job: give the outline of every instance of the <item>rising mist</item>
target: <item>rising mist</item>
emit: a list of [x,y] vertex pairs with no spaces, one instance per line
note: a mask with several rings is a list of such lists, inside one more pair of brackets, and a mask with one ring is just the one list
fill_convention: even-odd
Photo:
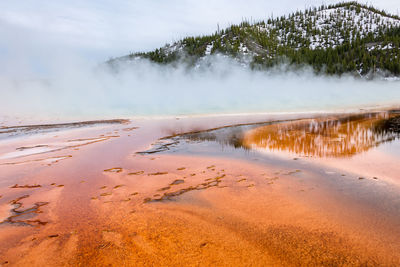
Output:
[[1,98],[0,103],[0,115],[9,117],[52,119],[82,119],[141,116],[156,116],[228,113],[297,112],[344,110],[377,105],[390,105],[400,101],[400,83],[396,81],[388,81],[380,80],[368,81],[348,76],[344,77],[329,77],[316,75],[309,69],[290,71],[285,66],[266,71],[258,71],[252,70],[231,59],[221,56],[213,56],[191,69],[151,63],[145,60],[136,60],[120,62],[116,69],[104,64],[94,68],[88,64],[70,61],[66,65],[54,63],[52,72],[40,78],[36,77],[25,78],[14,75],[0,77]]

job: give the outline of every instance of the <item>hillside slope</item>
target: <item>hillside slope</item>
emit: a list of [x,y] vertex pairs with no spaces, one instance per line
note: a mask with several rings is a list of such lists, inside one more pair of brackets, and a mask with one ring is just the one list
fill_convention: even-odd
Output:
[[161,64],[185,64],[193,66],[213,54],[220,54],[231,57],[252,68],[269,68],[283,63],[295,68],[310,65],[316,73],[337,74],[349,73],[366,77],[370,77],[379,74],[385,76],[400,76],[400,18],[366,5],[362,5],[356,2],[345,2],[339,4],[299,11],[292,14],[255,23],[244,22],[206,36],[189,37],[150,52],[140,53],[135,53],[108,61],[111,63],[122,60],[128,60],[138,58],[145,58]]

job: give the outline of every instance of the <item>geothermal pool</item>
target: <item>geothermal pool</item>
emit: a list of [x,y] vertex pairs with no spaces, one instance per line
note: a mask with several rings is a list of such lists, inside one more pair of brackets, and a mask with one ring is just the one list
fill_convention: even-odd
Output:
[[303,265],[399,265],[400,244],[400,218],[399,113],[395,110],[376,110],[351,113],[225,116],[119,120],[48,125],[3,126],[0,131],[0,264],[13,266],[66,265],[216,265],[220,266],[245,265],[259,266],[272,265],[298,266]]

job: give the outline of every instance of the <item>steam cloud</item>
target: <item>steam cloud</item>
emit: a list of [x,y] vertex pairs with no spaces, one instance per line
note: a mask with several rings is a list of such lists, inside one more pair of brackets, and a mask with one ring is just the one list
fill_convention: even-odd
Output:
[[350,77],[327,77],[314,75],[311,70],[291,71],[276,69],[268,71],[255,71],[244,67],[237,62],[220,56],[214,56],[190,71],[184,67],[175,67],[153,64],[145,60],[136,60],[119,64],[117,71],[105,66],[94,68],[80,62],[70,62],[61,68],[56,68],[50,76],[43,79],[24,79],[20,77],[0,76],[0,116],[51,119],[85,119],[117,117],[179,115],[222,113],[283,112],[300,112],[356,108],[364,106],[397,104],[400,99],[400,82],[384,80],[367,81]]

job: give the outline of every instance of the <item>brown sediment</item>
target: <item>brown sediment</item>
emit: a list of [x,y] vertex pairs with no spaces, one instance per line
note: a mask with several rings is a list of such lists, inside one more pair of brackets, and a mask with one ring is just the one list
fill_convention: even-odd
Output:
[[183,181],[185,180],[179,179],[178,179],[174,181],[169,185],[177,185],[185,182]]
[[165,175],[169,173],[167,172],[156,172],[154,173],[149,173],[148,176],[152,176]]
[[127,174],[129,175],[140,175],[144,174],[144,171],[136,171],[138,172],[133,172]]
[[[170,200],[175,197],[177,197],[185,193],[195,190],[204,190],[213,187],[217,187],[221,182],[225,175],[223,175],[214,178],[210,180],[199,184],[195,186],[192,186],[185,188],[172,192],[165,193],[159,198],[146,198],[143,203],[147,203],[153,201],[159,201]],[[176,180],[170,185],[175,185],[179,184],[184,183],[184,180]]]
[[147,203],[151,201],[152,201],[152,199],[148,197],[149,198],[145,198],[143,201],[143,203]]
[[164,187],[157,190],[159,191],[165,191],[170,189],[172,187],[168,186],[166,187]]
[[283,174],[285,175],[290,175],[301,172],[302,171],[298,169],[293,171],[289,171],[285,173]]
[[223,178],[227,175],[224,174],[222,175],[220,175],[214,178],[211,178],[205,179],[205,181],[218,180]]
[[39,188],[42,186],[40,185],[20,185],[16,184],[10,187],[11,188]]
[[183,167],[181,167],[176,169],[179,171],[184,170],[187,168]]
[[119,173],[123,171],[123,168],[119,167],[113,167],[115,168],[105,169],[104,172],[108,172]]
[[121,129],[124,131],[130,131],[138,129],[138,127],[129,127],[131,128],[127,128]]
[[50,235],[47,237],[52,238],[59,237],[59,235],[57,234],[52,234],[54,235]]

